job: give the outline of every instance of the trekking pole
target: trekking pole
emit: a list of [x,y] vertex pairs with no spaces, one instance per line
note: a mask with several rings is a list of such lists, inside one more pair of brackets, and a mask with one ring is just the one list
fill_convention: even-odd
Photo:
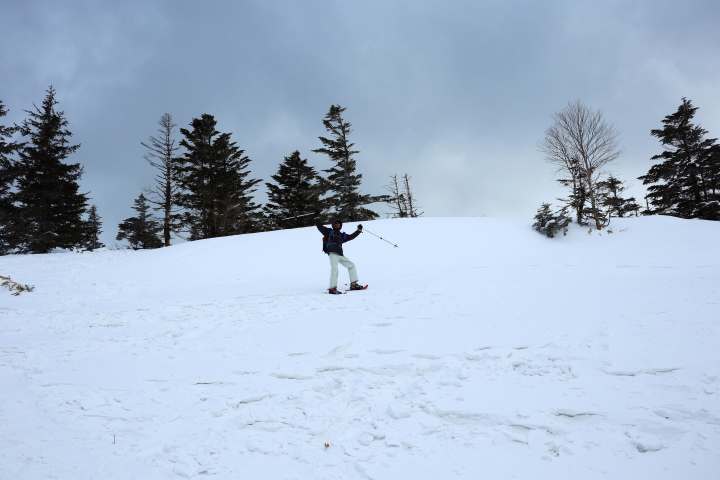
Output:
[[363,230],[361,231],[369,233],[392,245],[396,248],[399,248],[397,244],[393,244],[393,243],[377,235],[372,232],[367,230],[368,229],[363,228]]
[[282,221],[299,218],[307,216],[314,215],[314,211],[313,213],[310,213],[298,215],[297,216],[281,218],[280,220]]

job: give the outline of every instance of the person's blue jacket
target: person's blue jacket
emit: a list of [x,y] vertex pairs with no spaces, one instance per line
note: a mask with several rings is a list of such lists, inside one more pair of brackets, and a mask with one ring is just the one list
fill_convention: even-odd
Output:
[[[327,253],[335,253],[344,256],[342,247],[343,243],[350,241],[356,238],[362,231],[358,230],[349,235],[338,229],[329,228],[322,225],[319,217],[315,217],[315,224],[318,230],[322,233],[324,237],[328,237],[332,244],[324,251]],[[334,219],[332,223],[333,225],[338,221],[340,224],[340,228],[342,228],[342,222],[338,219]]]

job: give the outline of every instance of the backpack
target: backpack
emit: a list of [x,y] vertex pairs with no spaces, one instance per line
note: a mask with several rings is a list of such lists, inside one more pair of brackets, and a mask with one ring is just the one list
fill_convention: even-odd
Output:
[[329,253],[328,248],[333,244],[332,239],[333,234],[334,230],[331,230],[330,234],[327,236],[323,236],[322,239],[323,240],[322,249],[323,253]]

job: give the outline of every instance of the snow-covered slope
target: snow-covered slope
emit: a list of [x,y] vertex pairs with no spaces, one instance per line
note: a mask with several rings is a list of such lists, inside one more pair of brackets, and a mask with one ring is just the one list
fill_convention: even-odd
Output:
[[166,479],[170,478],[267,479],[614,479],[629,478],[717,479],[720,462],[720,223],[650,217],[614,220],[609,233],[573,227],[567,237],[548,239],[530,229],[531,219],[433,218],[365,222],[366,228],[400,246],[396,248],[367,233],[345,247],[369,290],[340,296],[325,295],[329,268],[315,228],[206,240],[154,251],[128,251],[0,257],[0,273],[37,288],[16,298],[0,290],[0,479]]

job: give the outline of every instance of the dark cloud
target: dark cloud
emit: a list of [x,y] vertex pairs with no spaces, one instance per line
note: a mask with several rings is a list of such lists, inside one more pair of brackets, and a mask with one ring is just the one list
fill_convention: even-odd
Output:
[[0,62],[0,98],[10,110],[10,121],[21,121],[25,110],[42,101],[46,87],[52,84],[80,148],[72,160],[84,164],[83,188],[90,192],[104,221],[105,243],[113,243],[118,223],[132,214],[133,199],[152,182],[153,170],[144,162],[141,142],[156,134],[157,120],[167,111],[182,128],[204,113],[211,113],[253,160],[253,176],[267,181],[284,157],[297,149],[318,168],[329,168],[328,160],[310,151],[320,146],[317,137],[325,134],[321,122],[331,103],[346,106],[366,193],[381,193],[391,174],[411,173],[418,198],[428,216],[533,216],[540,204],[563,194],[535,146],[556,112],[575,99],[600,110],[620,128],[626,153],[611,169],[634,185],[634,195],[645,194],[635,177],[647,172],[650,157],[661,149],[649,133],[688,96],[700,108],[697,119],[714,137],[720,136],[720,108],[717,91],[720,51],[720,3],[713,0],[672,1],[431,1],[427,0],[367,1],[308,0],[304,1],[25,1],[0,4],[0,37],[5,50]]

